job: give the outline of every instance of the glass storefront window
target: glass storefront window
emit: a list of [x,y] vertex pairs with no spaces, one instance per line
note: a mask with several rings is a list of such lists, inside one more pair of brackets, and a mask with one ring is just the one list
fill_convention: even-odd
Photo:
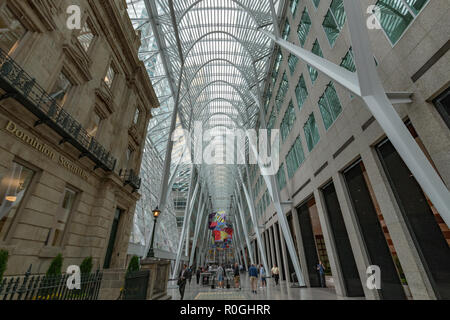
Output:
[[32,170],[25,167],[13,161],[13,167],[4,175],[0,175],[0,239],[4,239],[22,201],[29,187],[34,174]]
[[26,31],[22,24],[17,20],[8,7],[4,6],[0,11],[0,30],[3,30],[0,33],[0,48],[9,54],[11,54],[15,49],[20,40],[22,39],[26,32]]

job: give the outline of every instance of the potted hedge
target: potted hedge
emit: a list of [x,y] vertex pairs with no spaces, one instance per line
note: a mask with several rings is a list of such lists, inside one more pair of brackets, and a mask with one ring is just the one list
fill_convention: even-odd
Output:
[[140,262],[139,257],[135,256],[134,255],[130,261],[127,271],[127,276],[130,273],[139,271],[140,269]]
[[41,282],[41,290],[39,290],[39,296],[45,300],[52,298],[52,295],[56,288],[57,291],[57,285],[60,283],[62,274],[63,258],[61,254],[58,254],[52,261],[44,277]]
[[80,270],[82,275],[86,274],[90,274],[92,270],[93,264],[93,258],[91,257],[86,257],[82,262],[80,266]]
[[8,251],[4,250],[0,250],[0,284],[2,281],[4,272],[6,271],[9,255]]

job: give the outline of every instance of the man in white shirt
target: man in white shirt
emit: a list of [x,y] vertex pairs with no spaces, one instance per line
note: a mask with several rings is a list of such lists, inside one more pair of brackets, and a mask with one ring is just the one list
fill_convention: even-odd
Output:
[[280,275],[278,267],[276,265],[272,268],[271,273],[273,278],[274,278],[276,285],[278,285],[279,281],[279,273]]

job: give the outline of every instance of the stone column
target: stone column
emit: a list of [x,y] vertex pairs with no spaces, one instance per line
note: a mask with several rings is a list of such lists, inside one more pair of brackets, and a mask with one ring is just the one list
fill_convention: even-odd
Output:
[[269,244],[271,253],[271,257],[272,267],[277,264],[277,259],[275,253],[274,245],[273,232],[273,228],[272,226],[268,228],[269,238]]
[[321,192],[317,189],[314,190],[314,195],[318,212],[318,214],[322,230],[329,260],[335,286],[336,293],[341,296],[346,296],[345,287],[343,280],[343,276],[341,267],[339,262],[338,255],[336,248],[336,243],[334,242],[334,238],[332,234],[332,226],[331,226],[327,216],[325,204]]
[[281,253],[283,256],[284,266],[282,267],[285,274],[286,281],[287,283],[291,283],[290,272],[289,267],[288,254],[284,237],[280,224],[279,225],[279,230],[280,238],[281,244],[280,242],[281,248]]
[[277,264],[278,267],[280,272],[280,281],[281,279],[282,274],[284,274],[284,266],[281,265],[281,254],[282,254],[279,249],[280,248],[279,244],[279,240],[278,233],[279,232],[278,228],[274,227],[277,225],[275,224],[274,223],[273,229],[274,233],[273,235],[275,239],[274,245],[275,245],[276,256]]
[[306,256],[305,254],[302,236],[300,226],[297,209],[293,207],[292,207],[291,211],[292,213],[293,221],[292,219],[295,235],[296,235],[297,253],[299,257],[299,261],[301,266],[303,275],[305,280],[306,287],[310,287],[310,281],[308,272]]
[[364,245],[364,241],[360,232],[358,224],[352,207],[351,200],[348,194],[343,176],[339,173],[334,173],[333,180],[343,217],[347,232],[354,256],[356,265],[357,266],[362,285],[366,298],[370,300],[379,300],[380,296],[377,290],[369,290],[366,285],[367,274],[366,273],[367,269],[371,264]]

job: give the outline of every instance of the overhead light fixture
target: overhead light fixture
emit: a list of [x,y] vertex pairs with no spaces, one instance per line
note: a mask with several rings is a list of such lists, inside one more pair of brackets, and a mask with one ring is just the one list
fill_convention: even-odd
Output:
[[17,201],[17,197],[15,196],[6,196],[5,199],[6,201],[11,202],[15,202]]

